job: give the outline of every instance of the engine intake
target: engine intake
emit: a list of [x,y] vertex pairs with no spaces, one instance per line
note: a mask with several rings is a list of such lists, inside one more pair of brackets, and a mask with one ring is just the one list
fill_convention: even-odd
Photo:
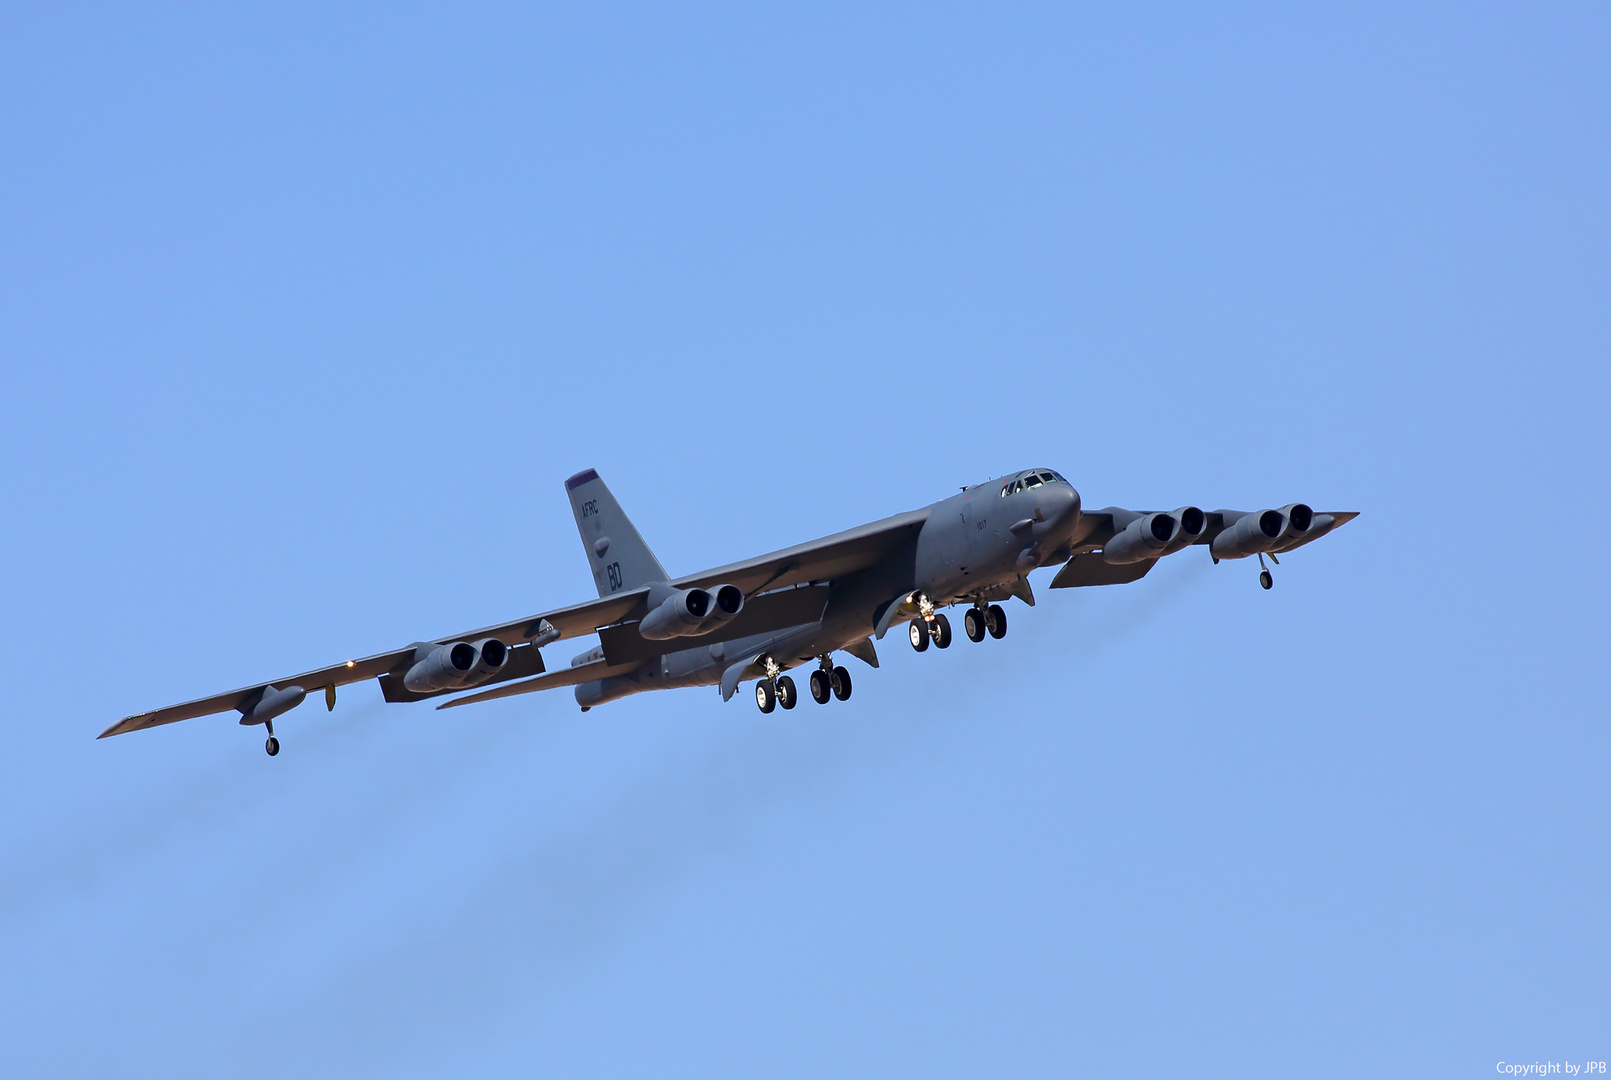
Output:
[[696,588],[674,592],[647,614],[639,624],[639,635],[650,640],[664,640],[676,637],[695,635],[703,632],[702,625],[710,616],[713,605],[712,595],[705,590]]
[[1210,547],[1215,559],[1241,558],[1273,550],[1287,536],[1290,525],[1289,515],[1279,510],[1263,510],[1245,514],[1215,537]]
[[1202,537],[1207,525],[1207,516],[1200,508],[1193,506],[1186,506],[1178,509],[1174,515],[1181,525],[1176,538],[1172,543],[1171,550],[1190,545]]
[[471,673],[472,677],[478,680],[496,673],[507,663],[509,653],[508,646],[498,638],[486,638],[475,643],[473,647],[478,651],[478,661]]
[[474,673],[482,661],[481,650],[468,642],[454,642],[437,646],[417,661],[404,676],[404,686],[414,693],[429,693],[441,690],[461,688],[472,684],[478,678]]
[[726,621],[735,617],[742,611],[745,601],[745,596],[742,590],[732,584],[720,585],[710,593],[713,601],[711,617],[720,621]]
[[1158,512],[1138,517],[1105,544],[1102,555],[1104,561],[1113,564],[1133,563],[1157,558],[1166,553],[1181,531],[1181,521],[1174,515]]
[[1281,546],[1293,540],[1300,539],[1310,531],[1314,524],[1314,513],[1308,505],[1300,503],[1293,503],[1281,508],[1280,512],[1286,519],[1286,525],[1279,540]]

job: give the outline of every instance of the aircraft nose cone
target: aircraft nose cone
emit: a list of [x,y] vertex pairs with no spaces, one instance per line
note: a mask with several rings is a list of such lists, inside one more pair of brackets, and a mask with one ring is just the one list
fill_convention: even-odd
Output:
[[1080,509],[1080,498],[1078,492],[1070,486],[1059,486],[1048,493],[1049,499],[1043,507],[1043,511],[1048,519],[1059,525],[1068,525],[1077,517]]

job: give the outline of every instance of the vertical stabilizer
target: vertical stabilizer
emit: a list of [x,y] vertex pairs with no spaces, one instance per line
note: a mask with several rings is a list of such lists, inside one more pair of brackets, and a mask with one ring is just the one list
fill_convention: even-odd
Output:
[[667,581],[668,576],[604,482],[592,468],[572,476],[565,483],[592,573],[601,597],[654,582]]

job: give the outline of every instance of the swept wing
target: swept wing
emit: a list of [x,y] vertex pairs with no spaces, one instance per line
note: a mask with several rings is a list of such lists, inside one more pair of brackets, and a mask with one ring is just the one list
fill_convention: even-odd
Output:
[[[898,515],[775,552],[676,579],[670,584],[681,589],[731,583],[751,595],[806,583],[826,581],[871,566],[916,534],[927,519],[927,508]],[[512,648],[509,665],[482,687],[545,671],[532,639],[547,641],[586,635],[603,628],[642,618],[646,611],[646,587],[459,634],[433,639],[429,645],[496,637]],[[413,660],[416,644],[126,717],[104,730],[101,738],[202,716],[247,708],[268,687],[300,686],[311,692],[370,679],[401,676]],[[682,639],[681,643],[652,649],[634,631],[617,636],[622,652],[633,659],[625,666],[611,663],[597,669],[604,674],[575,675],[578,668],[539,676],[532,690],[583,682],[632,667],[671,648],[684,648],[706,639]],[[758,610],[773,612],[773,619],[800,621],[800,611],[810,603],[804,597],[760,603]],[[766,619],[753,617],[744,624],[745,632],[754,633],[793,624],[786,620],[772,627]]]

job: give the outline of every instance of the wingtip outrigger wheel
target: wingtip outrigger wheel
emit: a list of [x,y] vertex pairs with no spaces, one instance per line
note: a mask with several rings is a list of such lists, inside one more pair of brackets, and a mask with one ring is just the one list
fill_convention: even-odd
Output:
[[280,744],[277,738],[273,734],[272,720],[264,722],[268,735],[265,744],[265,749],[267,754],[272,757],[278,755],[280,748]]
[[[1264,590],[1270,590],[1273,586],[1273,578],[1269,570],[1264,563],[1264,557],[1261,552],[1258,556],[1261,568],[1259,576],[1259,583]],[[1274,560],[1274,554],[1270,557]]]

